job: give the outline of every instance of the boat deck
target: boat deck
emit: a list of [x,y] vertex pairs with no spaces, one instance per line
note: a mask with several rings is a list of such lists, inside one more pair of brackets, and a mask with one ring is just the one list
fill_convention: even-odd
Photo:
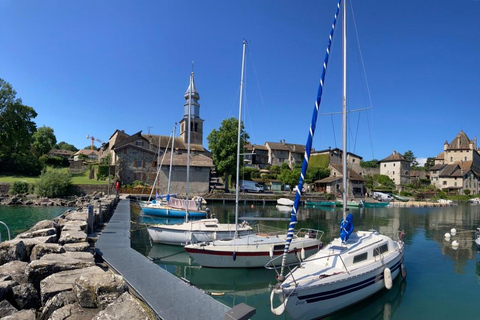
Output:
[[155,264],[147,258],[130,247],[130,200],[120,200],[114,213],[95,245],[97,252],[110,267],[123,276],[125,280],[136,295],[146,302],[159,318],[167,320],[174,319],[189,319],[195,314],[198,319],[224,319],[226,313],[232,309],[222,304],[195,287],[188,284]]

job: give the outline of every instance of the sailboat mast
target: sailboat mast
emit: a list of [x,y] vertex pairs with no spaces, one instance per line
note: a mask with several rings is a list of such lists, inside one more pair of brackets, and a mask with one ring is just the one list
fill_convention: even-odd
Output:
[[168,200],[170,197],[170,186],[172,170],[173,158],[174,149],[175,135],[177,123],[175,123],[172,134],[172,144],[170,160],[169,173],[168,183],[167,188],[167,194]]
[[243,84],[245,64],[245,58],[246,46],[247,42],[245,40],[243,41],[242,60],[241,79],[240,86],[239,109],[238,121],[237,148],[236,176],[236,186],[235,209],[235,239],[238,235],[238,218],[239,188],[240,190],[239,179],[240,156],[241,134],[241,120],[242,108],[243,88]]
[[347,197],[348,190],[347,181],[347,127],[347,70],[347,52],[346,48],[347,44],[346,42],[347,36],[346,1],[347,0],[343,0],[342,15],[343,19],[342,28],[343,66],[343,87],[342,110],[342,130],[343,156],[342,161],[343,187],[343,219],[347,218],[346,217]]
[[191,129],[191,104],[193,85],[193,71],[191,72],[189,90],[188,110],[187,141],[187,157],[186,188],[186,194],[185,221],[188,222],[188,210],[189,190],[189,186],[190,164],[190,151]]

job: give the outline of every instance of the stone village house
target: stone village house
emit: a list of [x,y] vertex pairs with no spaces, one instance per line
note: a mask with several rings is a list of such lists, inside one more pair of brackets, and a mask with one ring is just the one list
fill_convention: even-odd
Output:
[[[311,157],[327,155],[329,159],[330,176],[323,179],[314,181],[314,191],[335,194],[343,192],[343,169],[342,160],[343,150],[336,148],[330,149],[314,152],[312,152]],[[347,152],[347,197],[364,197],[366,192],[364,184],[365,179],[362,175],[362,169],[360,166],[361,157],[353,153]]]
[[480,155],[477,146],[477,142],[476,137],[472,142],[463,131],[461,131],[449,144],[446,140],[443,147],[443,152],[439,153],[435,160],[435,165],[429,169],[431,184],[442,190],[449,192],[455,192],[459,194],[465,194],[465,190],[469,190],[471,194],[478,194],[480,190]]
[[[142,181],[152,186],[157,179],[158,194],[167,194],[167,188],[172,150],[171,151],[172,142],[170,136],[144,134],[140,131],[131,135],[127,134],[122,130],[116,130],[105,145],[101,147],[102,158],[109,157],[110,165],[115,173],[115,177],[123,184],[130,184],[136,181]],[[191,195],[209,193],[210,172],[215,168],[210,154],[203,146],[203,120],[199,117],[200,106],[198,102],[200,98],[192,78],[192,88],[188,87],[185,94],[184,115],[180,122],[180,136],[175,138],[172,165],[172,173],[170,179],[170,192],[185,196],[186,190],[186,185],[188,134],[188,116],[189,104],[191,109],[190,122],[191,135],[190,140],[190,162],[189,191]],[[157,169],[160,162],[162,165],[157,178]]]

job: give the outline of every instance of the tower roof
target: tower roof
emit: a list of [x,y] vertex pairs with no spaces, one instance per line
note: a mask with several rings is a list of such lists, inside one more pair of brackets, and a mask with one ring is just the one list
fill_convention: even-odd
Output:
[[199,94],[196,88],[194,81],[194,74],[192,71],[191,76],[191,81],[184,95],[185,99],[189,100],[187,99],[190,97],[190,93],[191,93],[193,98],[197,100],[199,100],[200,99]]
[[471,142],[467,135],[462,131],[460,131],[460,132],[452,141],[452,142],[448,145],[447,150],[461,150],[470,149],[470,146]]

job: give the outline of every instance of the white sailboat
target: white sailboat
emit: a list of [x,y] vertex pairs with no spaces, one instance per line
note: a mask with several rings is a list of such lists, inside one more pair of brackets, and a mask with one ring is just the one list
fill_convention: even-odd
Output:
[[[347,193],[343,191],[343,219],[340,229],[340,237],[335,239],[316,253],[297,266],[289,265],[284,257],[280,266],[275,266],[279,260],[270,262],[266,267],[280,270],[277,277],[279,282],[271,293],[270,300],[272,313],[279,316],[286,310],[293,319],[309,319],[320,318],[356,303],[376,293],[384,288],[391,289],[393,279],[399,275],[406,276],[406,270],[403,263],[404,253],[404,244],[401,238],[402,232],[397,241],[375,231],[361,231],[353,232],[353,223],[351,214],[346,215]],[[343,113],[343,189],[347,191],[346,134],[346,35],[346,5],[344,0],[342,9],[343,13]],[[316,118],[322,95],[324,80],[333,33],[341,4],[339,0],[334,22],[330,34],[329,41],[314,113],[307,143],[306,154],[302,171],[308,167],[309,152],[315,129]],[[292,231],[296,221],[296,217],[292,217],[290,227]],[[291,270],[286,276],[282,275],[286,269]],[[284,251],[288,251],[289,245],[287,240]],[[302,177],[299,182],[299,189],[303,184]],[[275,302],[275,296],[281,302]]]
[[[163,195],[159,195],[158,193],[159,175],[161,171],[165,157],[167,153],[165,149],[161,162],[158,166],[157,171],[155,178],[148,201],[141,201],[139,204],[143,211],[156,210],[165,208],[168,204],[169,198],[178,194],[170,194],[170,184],[172,165],[172,161],[174,146],[176,126],[176,122],[168,141],[166,149],[168,149],[168,147],[170,144],[170,138],[172,142],[171,147],[170,160],[169,173],[167,187],[167,194]],[[160,155],[160,138],[159,140],[157,158],[158,159]],[[153,197],[155,192],[155,199]]]
[[[253,232],[252,228],[247,224],[243,224],[239,226],[235,224],[219,223],[217,218],[196,220],[189,220],[189,217],[205,217],[209,210],[205,211],[201,210],[201,198],[199,201],[178,199],[170,199],[168,206],[164,206],[157,208],[141,207],[145,214],[159,215],[171,217],[186,217],[183,223],[170,225],[166,224],[161,224],[149,225],[147,229],[152,242],[173,245],[183,245],[200,242],[210,241],[227,238],[232,238],[235,232],[239,232],[245,234]],[[190,78],[190,84],[188,89],[190,97],[189,98],[188,123],[190,123],[190,113],[191,99],[194,88],[193,75],[192,71]],[[187,160],[187,180],[186,199],[188,199],[189,193],[189,162],[190,158],[188,155]],[[188,149],[187,154],[190,154],[190,125],[188,125]],[[182,201],[177,205],[173,204]]]
[[[259,234],[239,235],[238,228],[238,224],[236,224],[235,235],[232,239],[226,239],[209,242],[186,245],[185,250],[192,256],[196,263],[204,267],[223,268],[245,268],[262,267],[272,258],[282,255],[287,234]],[[321,245],[321,238],[323,232],[312,229],[300,229],[293,238],[293,249],[288,252],[287,257],[287,261],[291,263],[305,258],[317,252]],[[235,215],[235,221],[238,222],[239,184],[240,148],[242,96],[243,94],[243,81],[245,65],[246,40],[243,44],[242,67],[240,87],[240,97],[238,123],[236,188]]]

